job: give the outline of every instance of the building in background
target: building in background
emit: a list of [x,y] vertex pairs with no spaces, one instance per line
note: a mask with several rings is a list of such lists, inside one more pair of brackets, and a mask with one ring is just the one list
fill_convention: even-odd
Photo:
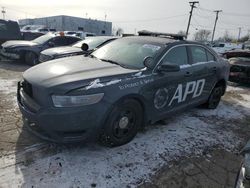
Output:
[[56,31],[81,31],[94,33],[97,35],[111,35],[112,33],[112,22],[103,21],[99,20],[88,19],[84,18],[70,16],[60,15],[59,16],[55,16],[39,18],[29,19],[23,19],[19,20],[19,24],[21,27],[27,25],[43,25],[51,29],[56,29]]

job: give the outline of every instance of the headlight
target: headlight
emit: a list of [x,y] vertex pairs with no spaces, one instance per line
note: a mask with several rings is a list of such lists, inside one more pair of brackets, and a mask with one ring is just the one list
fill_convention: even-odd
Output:
[[55,107],[75,107],[89,105],[97,103],[103,98],[104,94],[105,93],[99,93],[97,94],[86,95],[76,96],[66,96],[52,95],[52,99]]

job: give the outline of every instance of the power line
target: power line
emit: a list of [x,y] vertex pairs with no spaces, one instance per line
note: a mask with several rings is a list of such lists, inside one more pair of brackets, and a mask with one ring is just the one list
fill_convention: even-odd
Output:
[[[250,14],[242,14],[231,12],[224,12],[224,10],[222,14],[232,16],[248,17],[250,17]],[[200,6],[199,5],[198,9],[208,12],[211,12],[212,14],[213,10],[207,9]]]
[[183,15],[178,15],[167,17],[154,18],[150,19],[133,20],[123,21],[112,21],[115,23],[129,23],[144,22],[149,22],[154,21],[165,20],[173,18],[182,17],[188,15],[186,14],[181,14]]
[[241,14],[229,12],[224,12],[223,14],[231,16],[235,16],[244,17],[250,17],[250,14]]

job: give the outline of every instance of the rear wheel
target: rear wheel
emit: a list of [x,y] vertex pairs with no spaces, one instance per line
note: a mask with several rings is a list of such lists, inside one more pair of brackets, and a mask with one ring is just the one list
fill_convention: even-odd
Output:
[[105,124],[103,129],[100,135],[100,142],[105,145],[111,147],[119,146],[127,143],[131,141],[136,135],[143,122],[143,110],[140,104],[136,101],[131,99],[128,99],[123,101],[114,107],[108,117]]
[[25,62],[29,65],[33,66],[37,64],[38,62],[38,56],[33,52],[27,52],[25,55]]
[[205,107],[209,109],[213,109],[217,108],[218,104],[219,105],[221,98],[221,97],[223,94],[223,87],[221,86],[215,86],[211,93],[207,102],[205,103]]

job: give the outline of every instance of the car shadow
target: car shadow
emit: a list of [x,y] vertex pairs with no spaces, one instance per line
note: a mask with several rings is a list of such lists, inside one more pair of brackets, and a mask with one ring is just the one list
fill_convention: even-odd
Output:
[[21,62],[9,60],[8,59],[4,59],[0,57],[0,69],[2,69],[12,71],[19,72],[23,72],[29,68],[30,68],[30,66]]
[[[36,186],[35,183],[40,182],[42,186],[47,184],[43,184],[44,178],[44,176],[52,176],[56,178],[62,175],[69,174],[66,176],[71,176],[71,172],[62,167],[66,164],[70,164],[76,167],[78,163],[82,168],[86,164],[98,161],[100,159],[107,159],[107,164],[109,159],[115,158],[114,161],[116,160],[116,155],[128,156],[125,154],[132,150],[135,153],[140,153],[140,147],[135,147],[135,145],[139,145],[138,139],[143,140],[143,139],[147,140],[147,136],[144,134],[150,134],[158,129],[160,133],[162,127],[168,126],[171,122],[175,122],[187,113],[192,116],[203,119],[203,114],[211,113],[211,120],[219,113],[227,115],[227,112],[220,112],[221,108],[217,110],[203,110],[195,108],[190,110],[189,112],[179,113],[176,115],[146,127],[146,131],[142,131],[143,133],[131,143],[117,148],[107,148],[97,145],[97,143],[82,143],[62,145],[43,141],[32,136],[31,137],[24,127],[20,134],[16,143],[15,164],[15,173],[20,175],[22,180],[22,184],[17,186],[31,187]],[[31,166],[38,160],[43,160],[45,159],[51,162],[41,163],[41,165],[47,164],[46,171],[41,172],[39,168],[45,168],[42,166]],[[240,134],[245,141],[248,141],[250,135],[246,135],[246,131],[250,132],[250,128],[248,125],[247,129],[238,130],[237,134]],[[243,105],[237,104],[237,109],[250,113],[250,109]],[[119,164],[126,166],[132,165],[123,162],[123,160],[128,161],[124,158],[120,158]],[[155,142],[145,142],[149,146],[146,148],[156,147]],[[178,124],[170,128],[168,133],[170,134],[176,132],[175,128]],[[64,154],[71,157],[63,159],[56,154]],[[98,175],[94,174],[95,177],[103,176],[107,176],[107,180],[108,182],[110,177],[106,174],[100,174]],[[100,167],[105,168],[109,165],[115,165],[110,163],[103,166],[93,166],[93,169]],[[196,130],[192,130],[191,126],[189,132],[190,135],[195,134]],[[164,150],[171,151],[171,146],[167,145]],[[149,154],[145,150],[143,156],[138,156],[143,158]],[[84,185],[74,182],[79,188]],[[137,164],[135,160],[139,160],[139,158],[130,159]],[[121,173],[121,169],[117,168],[117,174]],[[64,161],[69,158],[73,161]],[[82,179],[82,182],[89,181],[85,179]],[[66,186],[70,183],[65,180]],[[233,102],[227,106],[235,105]],[[25,144],[25,140],[29,140],[28,143]],[[101,173],[103,172],[103,169],[99,169]],[[86,170],[79,167],[79,170]],[[86,169],[87,174],[90,169]],[[227,101],[221,105],[227,104]],[[93,174],[89,174],[90,178]],[[217,119],[213,120],[217,122]],[[236,121],[232,123],[238,123]],[[72,170],[76,171],[78,170],[74,169]],[[33,182],[35,184],[29,184]],[[105,181],[103,185],[105,186]],[[93,183],[94,188],[95,183]]]

